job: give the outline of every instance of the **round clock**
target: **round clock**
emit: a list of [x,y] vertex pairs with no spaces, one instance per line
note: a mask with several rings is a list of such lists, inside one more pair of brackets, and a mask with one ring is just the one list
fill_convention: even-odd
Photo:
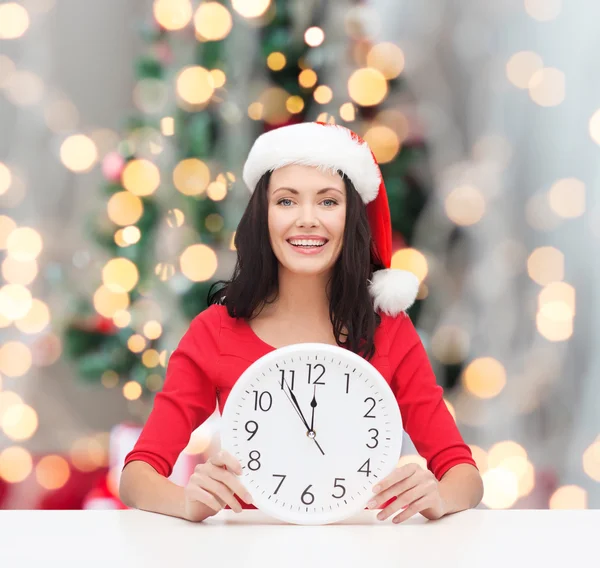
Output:
[[240,377],[230,392],[222,414],[221,439],[222,447],[238,459],[242,467],[241,481],[251,494],[256,507],[275,518],[297,524],[326,524],[342,520],[362,510],[373,495],[372,486],[394,470],[400,456],[402,440],[402,420],[397,401],[388,384],[375,367],[357,354],[337,346],[319,343],[302,343],[279,348],[255,361]]

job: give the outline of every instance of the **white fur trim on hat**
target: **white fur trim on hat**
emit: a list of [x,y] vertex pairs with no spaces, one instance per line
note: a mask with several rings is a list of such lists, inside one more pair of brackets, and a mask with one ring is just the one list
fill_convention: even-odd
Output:
[[374,301],[374,308],[395,317],[401,312],[407,310],[414,302],[418,293],[419,287],[419,280],[412,272],[403,270],[393,269],[382,269],[373,273],[373,277],[369,285],[369,290]]
[[243,179],[252,193],[261,176],[267,172],[292,164],[313,166],[336,173],[340,169],[349,177],[365,204],[374,200],[377,195],[381,181],[381,173],[368,145],[353,138],[350,129],[337,125],[324,125],[313,122],[307,122],[277,128],[263,134],[256,139],[250,151],[243,169]]

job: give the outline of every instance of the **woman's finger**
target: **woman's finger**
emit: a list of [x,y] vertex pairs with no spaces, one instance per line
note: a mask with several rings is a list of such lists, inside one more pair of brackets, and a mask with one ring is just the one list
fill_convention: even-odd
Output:
[[213,457],[208,460],[215,465],[221,467],[225,467],[236,474],[241,475],[242,471],[241,465],[237,459],[225,450],[222,450]]
[[208,471],[208,475],[219,481],[229,488],[229,490],[240,497],[244,501],[249,504],[253,501],[250,494],[237,477],[229,471],[220,467],[212,466]]
[[427,489],[422,485],[417,485],[417,486],[401,494],[391,503],[376,516],[380,520],[384,520],[401,509],[406,508],[427,494]]
[[421,469],[417,464],[411,463],[395,469],[393,472],[383,479],[373,487],[373,493],[379,493],[400,482],[412,476]]
[[189,500],[202,503],[214,511],[219,512],[223,507],[223,506],[216,497],[199,486],[193,483],[188,485],[185,490],[186,496]]
[[200,487],[213,495],[229,506],[233,510],[238,513],[242,510],[241,506],[234,496],[233,492],[225,485],[219,481],[209,476],[202,476],[199,482]]
[[413,475],[397,483],[375,495],[367,505],[368,509],[374,509],[389,501],[391,499],[409,490],[418,485],[419,481],[417,475]]
[[418,513],[429,507],[428,506],[428,496],[424,496],[411,504],[403,511],[397,515],[393,519],[393,523],[400,523],[408,519],[417,513]]

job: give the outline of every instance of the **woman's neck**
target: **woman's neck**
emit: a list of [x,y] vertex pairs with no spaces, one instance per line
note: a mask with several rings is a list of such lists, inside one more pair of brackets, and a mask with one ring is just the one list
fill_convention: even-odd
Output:
[[280,268],[279,275],[279,288],[277,300],[271,306],[271,313],[279,318],[284,319],[311,321],[329,320],[329,299],[326,292],[327,284],[330,277],[328,273],[320,275],[299,275]]

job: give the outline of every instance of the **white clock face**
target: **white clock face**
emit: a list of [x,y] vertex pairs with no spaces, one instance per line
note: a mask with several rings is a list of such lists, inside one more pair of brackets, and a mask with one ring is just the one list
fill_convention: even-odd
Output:
[[324,524],[341,520],[363,509],[373,495],[372,486],[392,471],[400,458],[402,438],[402,422],[397,402],[389,386],[379,372],[363,358],[342,348],[325,344],[312,343],[288,346],[269,353],[251,365],[235,384],[229,395],[222,416],[222,447],[238,459],[244,469],[240,480],[250,492],[257,507],[276,518],[297,524]]

